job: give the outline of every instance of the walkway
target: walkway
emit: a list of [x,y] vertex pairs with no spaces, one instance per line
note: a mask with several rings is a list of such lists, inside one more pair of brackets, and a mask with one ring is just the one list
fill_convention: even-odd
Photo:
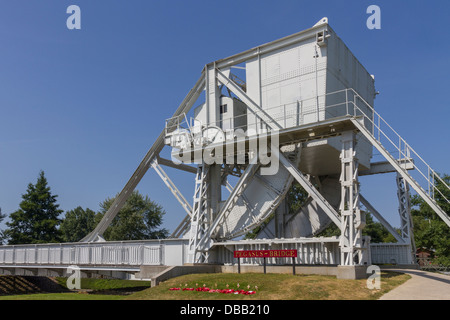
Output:
[[402,269],[386,269],[389,271],[394,271],[409,274],[412,278],[407,281],[403,284],[387,293],[380,298],[380,300],[450,300],[450,275],[446,275],[438,273],[427,272],[418,270]]

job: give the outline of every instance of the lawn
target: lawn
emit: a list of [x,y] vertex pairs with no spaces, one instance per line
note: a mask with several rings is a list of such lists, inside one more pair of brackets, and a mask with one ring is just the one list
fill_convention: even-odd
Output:
[[0,300],[119,300],[124,299],[125,296],[121,295],[111,295],[93,294],[81,293],[65,292],[63,293],[42,293],[22,295],[16,295],[0,296]]
[[[83,292],[40,293],[25,295],[18,295],[0,296],[0,300],[238,300],[371,300],[376,300],[384,294],[409,279],[410,275],[392,272],[381,272],[381,290],[371,290],[367,288],[366,279],[356,280],[348,280],[338,279],[333,276],[274,274],[194,274],[182,276],[168,280],[155,287],[128,294],[123,294],[139,285],[148,287],[150,282],[124,280],[88,279],[82,279],[81,286]],[[207,287],[211,289],[227,289],[251,291],[257,292],[251,295],[198,291],[168,290],[172,288],[197,288],[199,287]],[[63,285],[65,284],[65,277],[57,280]]]
[[41,292],[29,294],[18,294],[4,295],[0,296],[0,300],[119,300],[124,298],[130,293],[150,287],[152,282],[148,281],[126,280],[114,279],[104,279],[82,278],[81,281],[81,286],[82,290],[76,292],[68,290],[66,284],[67,278],[61,277],[57,277],[54,279],[61,287],[61,292],[53,293],[45,293]]
[[[130,280],[112,279],[104,279],[86,278],[82,278],[80,282],[80,287],[83,289],[87,289],[97,291],[111,291],[118,290],[122,291],[139,289],[140,288],[147,288],[151,286],[151,282],[149,281]],[[57,277],[56,280],[62,287],[67,288],[66,283],[68,278],[61,277]]]
[[[135,293],[125,298],[136,300],[203,300],[263,300],[373,300],[377,299],[387,292],[409,279],[409,275],[391,272],[381,272],[381,290],[371,290],[367,288],[366,279],[356,280],[348,280],[338,279],[333,276],[307,275],[266,274],[195,274],[182,276],[165,281],[158,286]],[[207,287],[211,289],[228,289],[252,291],[257,291],[253,295],[214,293],[198,291],[168,290],[172,288],[196,288],[198,287]]]

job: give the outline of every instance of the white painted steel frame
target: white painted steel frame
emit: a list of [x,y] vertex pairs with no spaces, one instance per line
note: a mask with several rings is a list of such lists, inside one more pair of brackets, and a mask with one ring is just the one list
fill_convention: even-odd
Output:
[[[215,78],[243,101],[251,112],[258,115],[267,126],[274,130],[282,127],[244,92],[241,88],[222,72],[225,69],[266,53],[288,46],[313,36],[319,32],[325,32],[332,29],[326,24],[319,24],[312,28],[241,53],[228,58],[216,61],[205,66],[202,76],[177,110],[174,115],[179,115],[190,110],[194,101],[199,97],[200,91],[206,88],[206,104],[209,105],[213,99],[217,99],[217,88],[209,85],[211,77]],[[437,205],[432,197],[434,193],[429,190],[436,190],[433,185],[428,190],[428,195],[408,174],[402,167],[383,147],[379,141],[374,137],[375,126],[378,130],[378,134],[383,133],[380,129],[380,117],[378,117],[378,127],[373,118],[373,113],[368,115],[357,106],[356,97],[365,102],[353,89],[345,89],[345,95],[353,91],[353,101],[346,99],[347,113],[356,116],[361,115],[373,125],[371,132],[357,120],[352,121],[355,125],[386,158],[391,164],[402,176],[430,205],[446,223],[450,226],[450,219]],[[163,146],[164,131],[149,151],[134,174],[102,221],[96,228],[84,241],[92,241],[100,237],[126,200],[126,199],[148,169],[149,164],[161,150]],[[399,136],[399,162],[404,157],[409,157],[410,147]],[[343,223],[339,216],[328,207],[326,203],[319,197],[318,204],[327,208],[326,212],[335,223]],[[303,185],[309,187],[302,174],[290,164],[286,163],[285,165],[300,183],[301,180]],[[358,194],[356,191],[352,203],[353,210],[359,210]],[[428,165],[428,179],[429,186],[436,176]],[[349,229],[350,225],[347,220],[345,230]],[[371,111],[374,112],[371,106],[366,103]],[[346,256],[346,261],[350,263],[350,258]],[[182,202],[184,209],[189,208]],[[348,107],[353,102],[353,109]],[[312,194],[317,193],[311,189]],[[354,239],[360,239],[359,235]]]
[[[432,208],[445,223],[450,227],[450,218],[445,212],[430,195],[430,193],[426,191],[422,187],[417,181],[413,179],[411,175],[404,169],[375,137],[362,125],[358,119],[353,119],[352,121],[359,131],[363,133],[366,138],[371,142],[373,146],[377,149],[405,180],[408,184],[409,183],[422,199],[426,201],[428,205]],[[437,190],[434,186],[429,188]],[[449,186],[444,182],[443,182],[445,186]],[[449,200],[443,196],[445,200]]]
[[354,132],[344,132],[342,135],[342,149],[340,157],[342,166],[340,179],[341,185],[341,202],[339,210],[341,217],[341,223],[340,227],[341,233],[340,239],[341,259],[341,264],[350,266],[355,265],[361,265],[365,263],[364,259],[362,235],[362,230],[365,226],[365,222],[362,218],[362,214],[360,210],[359,195],[358,170],[358,162],[356,158],[356,141]]
[[411,202],[410,198],[409,185],[405,181],[403,177],[398,173],[396,175],[397,190],[397,194],[399,203],[399,213],[401,224],[400,230],[401,232],[401,238],[409,242],[411,238],[412,240],[413,234],[412,232],[413,226],[411,214]]
[[[264,240],[260,239],[254,240],[228,241],[221,243],[216,243],[213,248],[215,255],[214,263],[231,264],[237,264],[237,259],[233,257],[233,251],[238,250],[297,250],[297,256],[295,259],[295,265],[339,265],[340,261],[339,237],[321,237],[319,238],[276,239],[270,239]],[[291,258],[266,258],[267,265],[287,265],[292,264]],[[264,262],[259,258],[241,258],[241,265],[260,265]]]
[[416,254],[416,250],[414,237],[413,230],[413,222],[411,214],[411,200],[408,183],[404,179],[398,172],[396,175],[397,189],[397,193],[399,204],[399,210],[398,208],[401,224],[400,230],[401,232],[401,237],[410,247],[410,251],[411,259],[414,261]]
[[28,245],[9,245],[0,247],[0,266],[5,265],[38,266],[84,265],[97,266],[116,266],[125,265],[129,266],[152,265],[159,265],[164,264],[164,244],[157,241],[142,241],[138,242],[103,242],[81,243],[44,244]]
[[192,208],[185,198],[179,190],[159,164],[157,159],[154,159],[151,165],[152,167],[157,173],[172,193],[181,205],[186,212],[190,215],[192,214]]
[[191,218],[189,237],[188,253],[192,262],[200,263],[207,262],[209,256],[208,251],[209,247],[206,247],[202,242],[210,227],[210,223],[208,215],[209,205],[207,198],[209,183],[208,176],[210,167],[203,163],[199,165],[195,181],[195,188],[193,200],[193,212]]

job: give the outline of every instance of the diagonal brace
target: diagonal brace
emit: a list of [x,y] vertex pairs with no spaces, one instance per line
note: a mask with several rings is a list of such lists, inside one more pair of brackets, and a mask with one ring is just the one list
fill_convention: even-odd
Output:
[[216,76],[219,81],[223,84],[241,100],[257,117],[261,118],[267,126],[271,129],[282,129],[282,127],[256,103],[235,83],[229,78],[220,71],[221,70],[216,69]]
[[395,238],[399,243],[405,243],[404,239],[401,237],[399,235],[395,230],[383,217],[370,203],[370,202],[363,197],[364,196],[360,194],[360,200],[361,202],[376,218]]
[[280,151],[272,149],[272,156],[278,157],[280,162],[288,171],[300,184],[317,203],[324,211],[337,226],[341,226],[341,219],[336,211],[303,174],[299,171],[297,167],[290,162]]

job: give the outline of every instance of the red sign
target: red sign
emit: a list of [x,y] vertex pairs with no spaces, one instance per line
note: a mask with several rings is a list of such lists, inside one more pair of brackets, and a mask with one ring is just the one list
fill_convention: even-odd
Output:
[[238,251],[234,251],[234,258],[278,258],[297,257],[297,250],[242,250]]

